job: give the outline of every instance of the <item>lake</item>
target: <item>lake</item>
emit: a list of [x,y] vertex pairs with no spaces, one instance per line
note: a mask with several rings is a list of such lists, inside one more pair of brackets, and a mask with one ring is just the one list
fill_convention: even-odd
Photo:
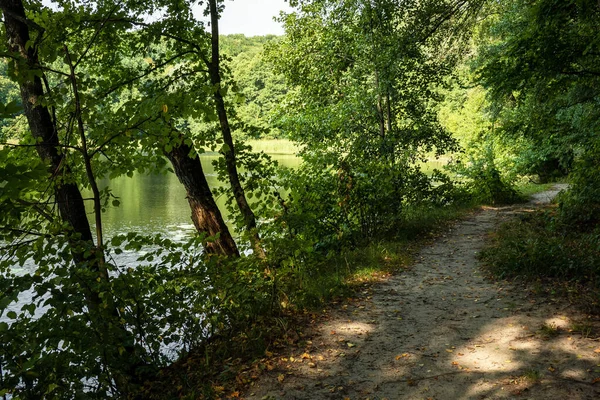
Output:
[[[134,232],[167,234],[173,240],[182,239],[195,231],[191,218],[191,213],[184,188],[174,173],[145,175],[136,174],[132,177],[121,177],[110,181],[106,180],[100,180],[99,184],[102,188],[110,185],[112,192],[120,201],[120,205],[116,207],[109,207],[103,215],[103,222],[104,234],[108,238],[129,232]],[[266,151],[281,167],[296,168],[302,163],[301,159],[294,155],[295,147],[292,143],[284,140],[265,140],[252,143],[253,148],[257,151]],[[205,153],[200,157],[203,169],[211,189],[224,185],[218,179],[212,162],[220,156],[216,153]],[[439,160],[433,159],[421,166],[425,172],[429,173],[435,168],[441,169],[448,160],[444,159]],[[228,214],[225,208],[225,198],[221,197],[215,200],[227,221]],[[91,214],[92,205],[89,201],[88,206]],[[91,197],[90,193],[84,193],[84,197]]]
[[[101,188],[110,186],[112,192],[120,201],[120,205],[116,207],[109,207],[103,215],[103,227],[105,235],[109,238],[119,234],[130,232],[157,233],[168,233],[169,237],[175,240],[180,239],[193,232],[194,228],[190,217],[191,213],[186,197],[186,191],[174,173],[145,175],[136,174],[132,177],[121,177],[110,181],[100,179],[99,184]],[[203,169],[211,189],[224,184],[218,180],[212,162],[220,156],[215,153],[207,153],[200,156]],[[292,154],[269,154],[282,167],[294,168],[300,165],[301,159]],[[225,209],[225,197],[215,199],[226,220],[228,215]],[[84,197],[89,197],[90,193],[84,193]],[[91,209],[92,203],[86,204]]]

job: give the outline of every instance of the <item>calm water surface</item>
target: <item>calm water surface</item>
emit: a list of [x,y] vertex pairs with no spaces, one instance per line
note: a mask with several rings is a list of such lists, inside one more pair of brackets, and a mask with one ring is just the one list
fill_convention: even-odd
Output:
[[[119,207],[109,207],[103,215],[103,226],[105,234],[109,238],[117,234],[131,232],[168,234],[172,239],[180,239],[194,231],[191,219],[191,213],[184,188],[173,172],[163,175],[144,175],[136,174],[132,177],[121,177],[110,181],[104,180],[99,183],[103,187],[109,186],[115,196],[119,198],[120,203]],[[218,159],[218,155],[207,154],[201,157],[203,169],[211,189],[223,185],[218,178],[211,161]],[[294,168],[300,165],[301,160],[294,155],[282,154],[270,154],[282,167]],[[225,198],[216,198],[218,205],[227,220],[228,216],[224,206]]]
[[[173,173],[162,175],[144,175],[136,174],[132,177],[121,177],[110,181],[106,180],[99,182],[102,187],[110,186],[113,194],[119,198],[121,204],[117,207],[109,207],[103,215],[103,226],[106,237],[110,238],[115,235],[129,232],[154,233],[168,234],[173,240],[181,239],[194,231],[190,215],[191,215],[184,188]],[[212,162],[219,157],[215,154],[206,154],[200,157],[210,187],[214,188],[224,184],[218,180]],[[300,166],[301,159],[291,154],[270,154],[282,167],[293,168]],[[432,160],[423,165],[423,170],[429,174],[434,168],[442,168],[447,160]],[[216,199],[225,219],[229,216],[225,208],[225,198],[221,197]],[[89,205],[91,212],[91,201]]]

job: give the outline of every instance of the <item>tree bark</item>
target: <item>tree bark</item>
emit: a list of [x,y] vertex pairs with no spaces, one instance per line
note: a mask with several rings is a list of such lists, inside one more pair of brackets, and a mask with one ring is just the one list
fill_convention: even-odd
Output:
[[206,233],[212,237],[219,236],[213,241],[205,242],[204,246],[207,253],[229,256],[240,256],[237,247],[229,231],[215,202],[202,168],[199,156],[192,158],[188,156],[192,150],[187,144],[182,144],[165,153],[172,164],[176,175],[187,191],[187,197],[192,213],[191,217],[197,230],[202,233]]
[[211,82],[214,88],[214,98],[216,106],[223,138],[225,146],[223,152],[226,163],[227,172],[234,195],[235,200],[244,219],[245,227],[249,234],[254,253],[261,258],[265,257],[264,249],[262,248],[260,238],[257,230],[256,217],[249,204],[245,195],[245,191],[240,182],[236,162],[235,150],[223,97],[220,91],[221,85],[219,50],[219,36],[218,21],[219,17],[217,7],[216,0],[209,0],[210,13],[211,19],[211,42],[212,48],[211,55],[211,59],[208,65]]
[[386,127],[388,134],[390,134],[392,130],[392,122],[391,101],[391,97],[388,89],[387,91],[386,89]]
[[376,104],[378,116],[380,138],[385,141],[386,134],[385,115],[384,117],[383,103],[379,79],[379,73],[376,67],[374,72],[375,80],[375,87],[377,91],[377,104]]
[[[79,235],[80,240],[93,243],[93,239],[82,197],[78,187],[70,181],[71,172],[64,159],[64,155],[59,154],[58,150],[59,146],[58,131],[47,107],[41,106],[40,101],[44,94],[41,77],[32,74],[32,79],[23,79],[19,82],[22,102],[29,126],[33,136],[38,142],[36,149],[41,159],[49,164],[50,174],[55,183],[55,197],[61,217],[72,228],[73,232]],[[38,68],[38,59],[33,46],[27,47],[26,45],[30,38],[24,7],[21,0],[1,0],[0,4],[4,17],[4,22],[9,50],[19,54],[27,64],[27,71],[21,71],[23,76],[27,73]]]
[[[41,159],[49,165],[49,173],[54,189],[54,195],[61,219],[66,223],[71,231],[69,238],[73,259],[76,264],[85,266],[98,273],[98,278],[105,281],[109,279],[104,263],[103,248],[95,246],[81,193],[77,185],[72,182],[72,173],[66,162],[64,155],[59,153],[60,143],[56,126],[47,107],[41,104],[44,93],[42,79],[31,71],[39,70],[39,62],[35,46],[27,45],[30,40],[29,26],[22,0],[0,0],[0,8],[3,14],[7,41],[9,50],[19,55],[25,63],[25,68],[20,67],[21,60],[17,60],[17,72],[20,78],[19,83],[23,107],[32,135],[37,141],[36,149]],[[107,348],[106,361],[109,368],[117,366],[112,373],[119,390],[127,392],[131,383],[136,383],[136,368],[144,363],[138,358],[134,347],[129,344],[124,344],[125,353],[121,354],[114,348]],[[87,289],[86,297],[91,311],[114,318],[118,318],[118,310],[110,304],[106,308],[97,290],[88,287],[86,282],[82,282],[82,287]],[[109,332],[107,323],[103,323],[96,327],[100,341],[115,342],[115,330]],[[124,327],[120,332],[122,344],[131,340],[130,334]],[[86,252],[86,247],[93,251]]]

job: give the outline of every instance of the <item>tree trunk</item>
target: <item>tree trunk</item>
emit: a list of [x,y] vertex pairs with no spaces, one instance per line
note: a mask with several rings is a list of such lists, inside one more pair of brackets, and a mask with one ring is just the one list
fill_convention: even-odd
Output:
[[220,71],[219,48],[219,36],[218,21],[219,17],[217,7],[216,0],[209,0],[210,13],[211,19],[211,41],[212,47],[211,60],[208,64],[211,82],[214,87],[214,97],[224,142],[225,146],[223,151],[226,163],[227,172],[234,195],[235,200],[244,219],[245,227],[249,234],[255,254],[261,258],[265,258],[265,252],[261,245],[259,235],[257,229],[256,218],[246,198],[244,190],[240,182],[236,164],[235,150],[227,115],[224,100],[220,91],[221,78]]
[[386,90],[386,127],[388,134],[390,134],[392,130],[392,122],[391,103],[391,97],[389,91],[390,90]]
[[375,80],[375,87],[377,91],[377,106],[376,104],[378,114],[380,138],[384,141],[386,137],[386,129],[384,112],[383,107],[383,103],[380,86],[379,77],[379,73],[376,67],[374,72]]
[[213,241],[204,243],[205,251],[209,253],[227,256],[240,256],[237,247],[229,231],[215,202],[203,171],[199,157],[192,158],[188,156],[192,149],[183,143],[169,152],[164,152],[171,162],[177,176],[187,191],[187,197],[192,213],[191,217],[197,230],[202,233],[206,233],[212,237],[219,236]]
[[[0,0],[0,8],[3,12],[6,35],[9,50],[19,55],[25,62],[26,66],[23,71],[19,69],[19,59],[17,66],[22,103],[31,133],[37,141],[36,149],[41,159],[49,165],[50,179],[53,183],[55,200],[62,220],[67,224],[71,232],[68,232],[74,262],[79,265],[85,265],[93,271],[98,272],[98,278],[108,281],[108,275],[103,262],[103,249],[95,247],[82,196],[77,185],[71,182],[72,174],[66,162],[64,155],[59,153],[60,144],[56,124],[53,120],[47,107],[41,104],[44,93],[41,77],[30,72],[40,69],[35,47],[30,44],[29,27],[22,0]],[[107,348],[107,367],[117,366],[113,372],[113,376],[119,389],[126,393],[133,378],[135,382],[136,367],[143,364],[138,359],[134,348],[130,344],[125,344],[125,353],[121,354],[114,348]],[[109,304],[107,308],[97,290],[89,288],[86,282],[82,282],[82,287],[88,289],[86,296],[90,309],[102,316],[118,317],[118,310]],[[108,332],[108,322],[97,327],[99,341],[115,342],[115,330]],[[121,343],[127,343],[132,338],[126,329],[121,329]]]
[[[32,135],[38,142],[36,148],[41,159],[49,164],[51,177],[55,182],[55,197],[61,217],[72,228],[74,233],[79,234],[80,240],[94,243],[84,204],[81,194],[77,186],[69,181],[70,170],[64,161],[64,156],[58,153],[59,141],[56,126],[47,107],[41,106],[40,101],[44,94],[41,77],[32,74],[32,79],[22,79],[19,83],[24,110]],[[24,7],[21,0],[1,0],[0,5],[4,15],[4,22],[9,50],[19,54],[26,61],[28,70],[38,69],[38,60],[33,46],[26,46],[30,38]],[[26,76],[26,71],[22,72],[21,77]]]

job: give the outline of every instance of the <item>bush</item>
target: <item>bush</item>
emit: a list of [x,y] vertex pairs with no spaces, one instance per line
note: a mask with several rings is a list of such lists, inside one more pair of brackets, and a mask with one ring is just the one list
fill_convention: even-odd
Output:
[[519,195],[510,179],[503,175],[496,164],[495,158],[495,154],[491,145],[484,143],[482,148],[475,148],[471,149],[472,153],[469,162],[466,164],[458,162],[449,167],[454,173],[466,179],[465,185],[477,203],[497,205],[521,202],[525,200]]
[[560,215],[562,223],[573,226],[578,225],[578,229],[594,229],[598,222],[600,222],[600,161],[596,155],[585,154],[577,163],[574,171],[570,177],[570,189],[559,196]]
[[[0,322],[0,365],[2,370],[1,393],[11,393],[14,398],[92,398],[125,397],[137,391],[146,380],[154,378],[158,371],[197,348],[214,336],[244,331],[248,334],[260,318],[272,310],[273,282],[259,262],[251,257],[229,260],[211,257],[206,261],[202,255],[199,237],[184,243],[176,243],[158,236],[146,237],[132,233],[112,239],[111,254],[137,252],[136,268],[116,263],[105,263],[111,279],[99,279],[98,272],[73,262],[66,244],[57,237],[50,239],[41,237],[25,251],[14,253],[23,262],[35,260],[37,267],[30,272],[14,273],[14,259],[2,260],[3,273],[0,282],[0,311],[10,322]],[[97,299],[91,303],[89,293],[95,293]]]

